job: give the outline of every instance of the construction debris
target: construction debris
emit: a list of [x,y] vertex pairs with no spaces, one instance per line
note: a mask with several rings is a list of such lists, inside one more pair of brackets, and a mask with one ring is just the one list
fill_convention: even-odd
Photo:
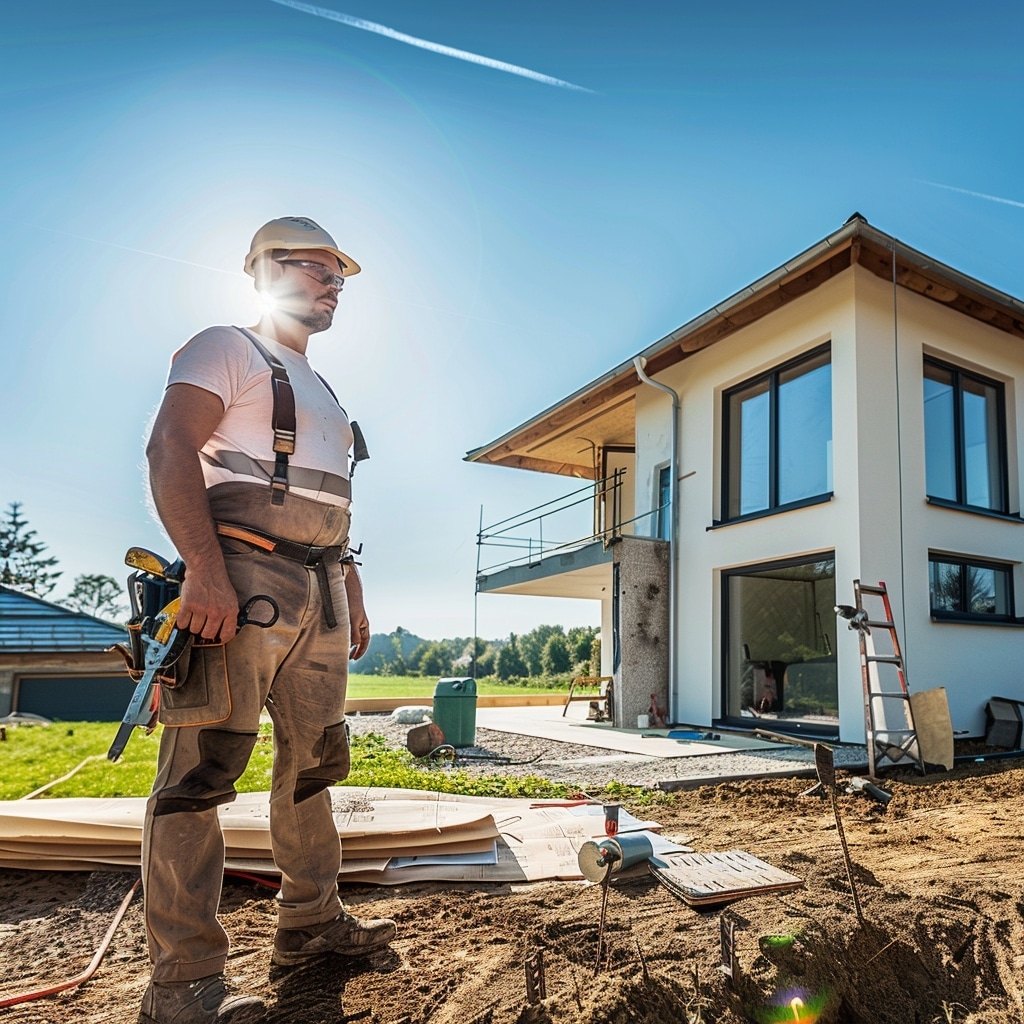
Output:
[[743,851],[734,850],[720,853],[682,853],[665,856],[654,855],[650,860],[651,872],[668,890],[691,906],[706,906],[734,901],[751,895],[786,891],[802,887],[804,883],[799,877],[774,867]]

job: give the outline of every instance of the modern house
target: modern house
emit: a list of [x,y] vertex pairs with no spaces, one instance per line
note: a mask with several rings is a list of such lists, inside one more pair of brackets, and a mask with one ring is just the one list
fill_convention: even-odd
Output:
[[120,721],[135,688],[119,655],[108,651],[112,644],[128,641],[125,628],[0,585],[0,719],[14,713],[41,715],[48,719],[103,721]]
[[[1024,622],[1016,607],[1024,590],[1024,471],[1024,304],[909,247],[854,215],[841,229],[543,412],[467,455],[467,460],[578,478],[570,497],[480,532],[482,554],[502,543],[518,556],[478,573],[477,592],[590,598],[601,601],[603,673],[614,677],[617,725],[630,725],[656,701],[674,724],[750,726],[757,715],[770,719],[770,729],[864,741],[864,704],[857,636],[834,613],[835,604],[853,604],[853,582],[887,585],[911,691],[945,687],[954,729],[983,735],[986,701],[995,695],[1024,701]],[[583,501],[593,522],[553,543],[554,515]]]

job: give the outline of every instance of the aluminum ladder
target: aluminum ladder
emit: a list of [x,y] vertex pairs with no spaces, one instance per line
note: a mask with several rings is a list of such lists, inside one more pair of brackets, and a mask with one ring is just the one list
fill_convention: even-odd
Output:
[[[926,771],[914,721],[911,697],[907,687],[905,667],[885,582],[872,586],[854,580],[854,589],[857,614],[849,626],[858,631],[862,681],[865,705],[867,750],[870,776],[875,777],[879,760],[895,763],[905,759],[914,760],[922,774]],[[888,632],[892,653],[876,653],[873,630]],[[876,607],[879,598],[882,606],[882,616],[872,615],[864,606],[865,597],[871,598]]]

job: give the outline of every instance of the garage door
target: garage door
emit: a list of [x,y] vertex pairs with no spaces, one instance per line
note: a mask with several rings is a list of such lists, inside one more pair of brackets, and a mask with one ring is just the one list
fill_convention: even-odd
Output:
[[74,721],[121,721],[136,684],[125,674],[114,676],[23,676],[18,679],[15,691],[14,710],[18,712],[37,714],[53,720]]

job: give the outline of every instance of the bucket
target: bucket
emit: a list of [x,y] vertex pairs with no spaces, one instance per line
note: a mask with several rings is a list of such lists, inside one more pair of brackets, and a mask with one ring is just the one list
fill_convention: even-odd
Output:
[[578,855],[578,862],[581,873],[591,882],[603,882],[612,874],[645,861],[653,855],[653,848],[649,837],[645,832],[621,834],[613,839],[607,839],[600,842],[589,841],[583,844]]
[[648,729],[650,724],[650,716],[647,714],[639,714],[637,717],[637,728],[641,730]]

